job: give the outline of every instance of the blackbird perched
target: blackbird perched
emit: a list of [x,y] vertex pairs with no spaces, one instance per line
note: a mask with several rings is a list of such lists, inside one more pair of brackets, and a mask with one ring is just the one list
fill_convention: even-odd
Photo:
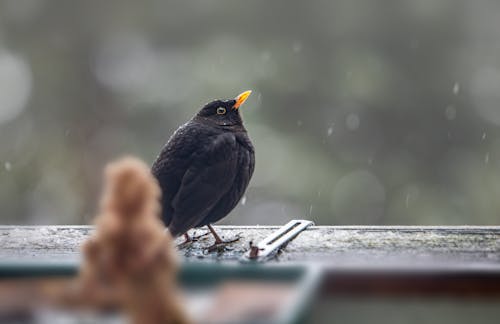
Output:
[[239,109],[249,96],[252,91],[247,91],[240,94],[234,99],[213,101],[207,104],[190,120],[175,131],[161,151],[152,167],[152,172],[159,182],[162,192],[162,219],[173,236],[185,235],[187,241],[191,240],[186,232],[191,228],[200,227],[207,225],[215,240],[215,245],[225,243],[214,230],[210,224],[214,223],[225,217],[237,204],[243,195],[247,187],[254,170],[254,149],[243,123]]

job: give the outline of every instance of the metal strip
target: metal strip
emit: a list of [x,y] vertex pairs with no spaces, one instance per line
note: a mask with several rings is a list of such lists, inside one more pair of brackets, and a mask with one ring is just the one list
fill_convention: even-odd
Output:
[[310,226],[314,225],[313,221],[305,220],[292,220],[264,239],[255,246],[251,246],[249,251],[248,251],[241,257],[240,261],[245,262],[254,261],[263,262],[275,256],[279,249],[295,238],[300,233]]

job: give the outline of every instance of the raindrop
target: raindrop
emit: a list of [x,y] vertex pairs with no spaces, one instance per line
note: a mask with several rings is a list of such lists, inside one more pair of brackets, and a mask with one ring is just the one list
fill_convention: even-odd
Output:
[[446,119],[450,120],[454,120],[456,117],[456,109],[455,107],[450,105],[446,107],[445,112]]
[[327,131],[327,135],[330,136],[332,135],[333,131],[333,126],[330,126]]
[[297,126],[301,127],[303,124],[302,120],[297,120]]
[[483,142],[486,138],[486,132],[483,132],[481,139]]
[[458,94],[460,90],[460,86],[458,82],[455,82],[454,86],[453,87],[453,92],[455,95],[459,95]]
[[352,131],[359,129],[360,119],[358,115],[354,113],[351,113],[347,115],[346,120],[346,128]]
[[484,159],[484,163],[487,164],[489,163],[490,154],[488,151],[485,155]]
[[420,192],[417,186],[410,186],[407,191],[406,197],[405,200],[405,204],[406,208],[409,208],[410,203],[412,203],[416,202],[419,196]]
[[245,205],[247,200],[246,196],[243,196],[241,201],[241,205],[245,206],[243,205]]
[[11,171],[12,167],[11,163],[9,162],[5,162],[4,165],[6,171]]
[[309,212],[309,216],[311,216],[312,215],[313,205],[310,205]]

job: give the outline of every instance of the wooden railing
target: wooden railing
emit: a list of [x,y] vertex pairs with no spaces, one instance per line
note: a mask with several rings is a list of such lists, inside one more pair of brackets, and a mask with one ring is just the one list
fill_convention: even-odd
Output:
[[[294,264],[298,263],[315,264],[324,269],[323,292],[330,294],[348,293],[363,294],[440,294],[500,296],[500,227],[480,227],[472,226],[450,227],[390,226],[318,226],[309,228],[288,244],[277,257],[267,263]],[[34,260],[50,262],[77,261],[80,254],[79,245],[93,230],[87,226],[0,226],[0,262]],[[230,244],[225,251],[209,252],[205,249],[212,244],[212,238],[208,235],[178,251],[187,261],[237,263],[242,254],[247,251],[251,242],[259,242],[278,227],[269,226],[218,226],[218,231],[226,238],[241,236],[240,241]],[[195,235],[203,234],[204,229],[196,230]]]

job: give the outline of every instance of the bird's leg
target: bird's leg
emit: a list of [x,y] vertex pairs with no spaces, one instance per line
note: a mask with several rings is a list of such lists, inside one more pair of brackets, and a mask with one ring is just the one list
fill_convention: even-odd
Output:
[[210,232],[211,232],[215,239],[215,244],[219,244],[224,242],[216,232],[214,228],[209,224],[207,226]]
[[217,250],[222,247],[223,247],[228,244],[238,241],[241,238],[238,236],[234,239],[225,241],[218,235],[213,227],[209,224],[207,226],[210,232],[214,237],[215,239],[215,243],[207,249],[211,252]]
[[185,239],[184,243],[192,242],[193,240],[189,235],[187,232],[185,233],[183,234],[185,235],[183,235]]

